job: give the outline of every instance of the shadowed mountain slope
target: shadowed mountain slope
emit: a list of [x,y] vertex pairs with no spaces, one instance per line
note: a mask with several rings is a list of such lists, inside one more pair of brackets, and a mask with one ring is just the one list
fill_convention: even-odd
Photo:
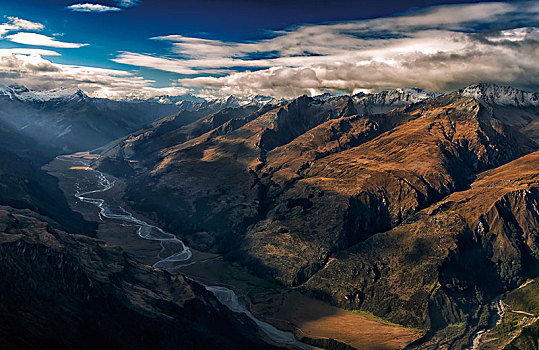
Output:
[[155,102],[145,102],[133,103],[88,97],[80,90],[63,89],[47,91],[37,91],[29,90],[24,87],[10,87],[0,89],[0,101],[2,105],[0,112],[0,121],[14,131],[31,139],[36,143],[53,150],[57,153],[66,153],[96,148],[136,130],[149,123],[161,117],[172,114],[178,111],[179,107],[173,104],[163,104]]
[[[485,326],[488,318],[481,314],[488,310],[484,305],[504,291],[512,289],[523,283],[539,262],[539,211],[539,152],[535,152],[498,168],[481,173],[467,190],[455,192],[441,201],[417,213],[392,230],[377,234],[347,250],[334,255],[323,269],[317,273],[304,285],[304,289],[331,299],[345,307],[359,308],[371,311],[380,316],[402,324],[412,324],[418,327],[437,330],[462,322],[467,326],[460,329],[461,345],[467,345],[468,326],[479,323]],[[444,344],[435,342],[432,347]]]
[[41,166],[49,161],[56,155],[54,148],[37,143],[31,138],[15,131],[10,127],[0,122],[0,205],[8,205],[20,209],[27,208],[54,219],[57,227],[76,233],[91,235],[95,234],[96,225],[85,221],[80,214],[74,212],[70,209],[62,192],[57,186],[57,179],[41,170]]
[[0,318],[3,325],[0,329],[0,347],[5,349],[66,348],[89,349],[104,348],[155,349],[264,349],[273,347],[263,342],[255,324],[244,315],[235,314],[222,304],[202,286],[181,276],[172,276],[167,273],[139,263],[120,249],[88,237],[70,234],[54,229],[47,219],[27,210],[22,211],[0,206],[0,259],[2,266],[0,281]]

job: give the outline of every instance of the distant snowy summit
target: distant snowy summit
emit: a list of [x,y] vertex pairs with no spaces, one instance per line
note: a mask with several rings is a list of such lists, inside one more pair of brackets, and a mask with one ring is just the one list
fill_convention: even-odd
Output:
[[206,101],[202,98],[188,93],[189,94],[175,95],[161,95],[145,99],[137,98],[126,98],[122,101],[129,102],[153,102],[163,104],[177,104],[181,103],[185,101],[200,103]]
[[476,99],[481,100],[489,104],[523,107],[535,107],[539,105],[539,94],[521,90],[508,86],[504,86],[492,84],[479,83],[471,85],[463,89],[459,90],[459,93],[464,96],[472,97]]
[[[144,103],[148,102],[166,105],[177,105],[180,109],[193,110],[204,108],[212,108],[216,110],[228,108],[236,108],[249,105],[261,107],[268,105],[273,105],[277,106],[287,101],[286,99],[262,95],[244,96],[229,96],[218,98],[203,98],[189,93],[180,95],[161,95],[145,99],[135,98],[126,98],[119,101],[134,103]],[[475,98],[489,104],[506,106],[529,107],[539,107],[539,94],[521,90],[512,87],[493,84],[477,83],[456,91],[461,95]],[[396,107],[403,106],[443,95],[442,93],[435,93],[416,88],[396,88],[374,93],[360,93],[350,96],[359,112],[378,113],[378,106],[392,106]],[[4,87],[0,86],[0,97],[4,96],[12,100],[17,100],[30,103],[34,102],[63,101],[104,100],[89,97],[79,88],[58,88],[50,90],[34,90],[21,85],[11,85]],[[330,93],[325,93],[312,98],[319,101],[328,101],[332,99],[339,98],[346,95],[336,96]]]
[[[391,109],[405,106],[441,96],[443,93],[431,92],[416,88],[395,88],[373,93],[360,93],[353,95],[335,95],[327,92],[312,98],[323,103],[330,102],[336,102],[343,98],[350,98],[358,114],[384,113]],[[248,96],[229,96],[217,98],[206,99],[190,94],[175,96],[159,96],[140,101],[151,101],[161,103],[173,103],[183,110],[193,111],[203,109],[216,111],[228,108],[236,108],[250,105],[260,107],[270,105],[278,106],[290,100],[276,98],[269,96],[258,95]],[[465,96],[473,97],[486,103],[494,105],[525,107],[535,107],[539,105],[538,94],[517,89],[512,87],[490,84],[479,83],[471,85],[455,92]]]
[[12,100],[18,100],[24,102],[47,102],[52,100],[67,101],[78,101],[90,98],[80,89],[76,88],[58,88],[50,90],[33,90],[21,85],[12,85],[5,87],[0,87],[0,96],[5,96]]
[[386,90],[376,93],[359,93],[352,96],[352,98],[357,110],[359,114],[370,113],[384,113],[389,109],[396,108],[419,102],[430,98],[434,98],[442,94],[429,92],[415,88],[398,88],[396,89]]
[[[489,104],[494,105],[524,107],[534,107],[539,106],[539,93],[525,91],[512,87],[493,84],[477,83],[457,91],[463,96],[471,97]],[[434,93],[415,88],[396,88],[398,89],[387,90],[370,94],[360,93],[353,96],[354,103],[368,107],[369,106],[391,105],[396,106],[401,105],[405,105],[418,102],[443,95],[442,93]]]
[[395,104],[401,102],[407,104],[419,102],[429,98],[433,98],[442,95],[439,93],[434,93],[415,88],[395,88],[397,89],[386,90],[376,93],[369,94],[361,93],[354,95],[354,102],[358,103],[359,102],[364,101],[368,103],[389,105],[390,104]]
[[205,108],[217,111],[228,108],[237,108],[247,106],[253,106],[258,107],[275,105],[276,106],[286,101],[285,99],[278,99],[268,96],[257,95],[255,96],[248,96],[244,97],[236,96],[229,96],[221,98],[205,99],[201,99],[198,101],[186,100],[175,103],[180,107],[181,110],[196,110]]
[[221,106],[224,108],[238,108],[236,107],[251,105],[260,107],[267,105],[277,105],[287,100],[284,99],[277,99],[273,97],[269,96],[259,95],[253,96],[230,96],[222,98],[212,99],[207,100],[208,103],[216,104]]
[[216,109],[235,108],[248,105],[252,105],[260,107],[266,105],[277,105],[286,100],[282,99],[277,99],[273,97],[260,95],[248,96],[229,96],[217,98],[204,98],[191,94],[184,94],[175,96],[165,95],[156,96],[146,99],[123,99],[127,102],[154,102],[162,104],[174,104],[179,106],[183,110],[194,110],[202,108],[207,108],[211,107]]

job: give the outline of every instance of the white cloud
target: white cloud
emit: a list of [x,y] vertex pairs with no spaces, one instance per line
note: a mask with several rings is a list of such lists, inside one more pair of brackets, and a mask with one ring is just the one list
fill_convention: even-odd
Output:
[[34,33],[19,32],[15,34],[7,36],[6,39],[10,40],[10,41],[22,44],[38,46],[44,46],[60,48],[79,48],[90,44],[71,43],[59,41],[51,37],[40,34]]
[[479,81],[505,82],[510,84],[516,82],[526,85],[539,84],[538,71],[533,57],[524,58],[514,51],[497,50],[477,52],[467,50],[460,54],[450,53],[427,54],[416,52],[396,56],[394,62],[381,62],[371,61],[367,63],[341,62],[314,65],[306,67],[274,67],[253,72],[240,72],[221,77],[204,77],[179,79],[182,86],[211,89],[217,94],[250,95],[259,94],[288,97],[328,91],[338,91],[350,93],[363,89],[376,90],[398,87],[414,86],[433,91],[446,91]]
[[9,21],[8,23],[15,27],[16,29],[33,30],[41,30],[44,28],[43,24],[29,21],[27,20],[21,19],[17,17],[8,17]]
[[99,4],[87,3],[83,3],[85,4],[76,4],[68,6],[65,8],[72,10],[70,11],[79,12],[96,12],[100,13],[104,12],[121,11],[121,9],[117,7],[113,7]]
[[154,81],[145,79],[126,71],[83,66],[56,64],[42,57],[45,56],[58,56],[56,52],[47,50],[33,49],[0,49],[0,84],[6,85],[15,84],[21,84],[33,89],[52,89],[60,86],[68,88],[73,87],[81,88],[91,96],[114,98],[146,98],[163,94],[176,95],[184,94],[188,92],[184,87],[174,87],[158,88],[152,87]]
[[117,58],[113,59],[113,61],[125,64],[132,65],[147,67],[160,67],[161,70],[183,74],[195,74],[198,72],[196,70],[189,68],[183,67],[180,65],[176,64],[176,60],[170,59],[163,57],[156,57],[148,55],[126,52],[122,52]]
[[140,4],[141,0],[115,0],[118,7],[104,5],[100,4],[90,3],[84,3],[71,5],[66,7],[68,9],[72,11],[79,12],[95,12],[99,13],[106,12],[114,12],[121,11],[125,8],[132,7]]
[[[481,3],[432,7],[398,16],[375,19],[301,26],[274,32],[272,38],[248,42],[231,42],[174,35],[156,37],[151,39],[170,42],[172,55],[164,59],[145,54],[123,52],[115,58],[115,62],[185,74],[198,74],[196,78],[185,77],[177,81],[184,86],[200,89],[217,95],[232,94],[244,95],[261,94],[290,97],[313,91],[332,91],[351,92],[363,89],[373,90],[406,86],[413,86],[436,91],[444,91],[478,81],[488,81],[535,87],[539,86],[539,70],[535,62],[539,61],[539,38],[537,27],[523,27],[528,23],[536,23],[539,16],[539,5],[532,3]],[[502,29],[488,31],[489,26]],[[514,28],[514,23],[522,24],[520,28]],[[477,33],[478,29],[487,33]]]
[[502,42],[506,41],[515,42],[521,42],[525,40],[531,40],[539,42],[539,28],[523,27],[525,28],[519,28],[508,30],[503,30],[498,32],[492,33],[486,36],[487,40],[494,42]]
[[[537,24],[539,5],[534,2],[505,2],[439,6],[411,12],[397,16],[375,19],[299,26],[269,33],[266,39],[244,42],[230,42],[179,35],[170,35],[151,38],[170,44],[169,54],[163,55],[122,51],[112,60],[119,63],[177,73],[185,76],[175,82],[180,86],[161,88],[152,87],[155,82],[125,71],[56,64],[44,58],[59,54],[50,50],[10,49],[0,50],[0,83],[18,82],[34,88],[79,87],[94,96],[118,98],[125,97],[147,97],[162,94],[182,94],[192,90],[211,96],[232,94],[241,95],[261,94],[286,97],[330,91],[352,93],[356,91],[412,86],[435,91],[446,91],[479,81],[504,83],[534,89],[539,88],[539,31]],[[85,45],[61,42],[49,37],[33,33],[9,34],[8,39],[21,43],[68,45]],[[95,6],[103,6],[117,12],[140,1],[118,0],[116,7],[94,4],[77,4],[81,11],[100,11]],[[10,22],[0,25],[0,35],[11,30],[22,30],[24,25],[10,18]],[[34,30],[43,29],[34,23]]]
[[134,6],[139,5],[141,1],[139,0],[115,0],[118,6],[123,7],[125,8]]
[[58,72],[59,68],[50,62],[44,59],[40,55],[34,54],[27,55],[14,54],[10,55],[0,56],[0,65],[2,73],[17,73],[26,72],[37,73]]
[[8,22],[0,24],[0,37],[11,31],[22,30],[41,30],[45,27],[40,23],[33,22],[15,17],[8,17]]

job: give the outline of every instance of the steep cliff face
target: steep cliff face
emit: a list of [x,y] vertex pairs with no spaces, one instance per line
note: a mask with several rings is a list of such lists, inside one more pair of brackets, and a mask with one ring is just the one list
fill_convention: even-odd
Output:
[[253,322],[246,317],[238,316],[221,304],[202,286],[181,276],[171,276],[166,273],[138,263],[118,248],[109,246],[103,242],[83,236],[66,234],[53,228],[47,219],[27,210],[22,211],[6,207],[0,207],[0,261],[2,265],[0,280],[0,347],[9,349],[56,348],[94,349],[99,348],[161,349],[184,349],[223,348],[233,349],[272,348],[263,342]]
[[[413,324],[424,329],[441,330],[455,324],[462,324],[460,343],[453,343],[457,348],[468,343],[468,325],[486,325],[486,304],[500,293],[514,288],[525,281],[527,275],[539,262],[538,246],[539,218],[538,204],[539,198],[539,151],[502,166],[481,174],[468,190],[455,192],[445,199],[419,212],[394,229],[374,236],[336,255],[302,287],[306,290],[332,300],[343,306],[368,310],[382,317],[404,324]],[[436,338],[432,347],[451,344]]]
[[324,101],[315,100],[304,96],[291,102],[283,108],[277,110],[275,114],[269,114],[263,118],[259,118],[252,123],[252,126],[264,129],[259,136],[259,147],[266,152],[282,145],[286,144],[307,131],[329,120],[341,117],[353,115],[357,113],[350,97],[346,96],[338,98],[334,98]]
[[[307,146],[311,151],[298,154],[293,151],[302,145],[301,138],[268,154],[268,167],[261,170],[261,182],[267,190],[265,199],[268,210],[265,217],[249,229],[246,236],[245,253],[268,268],[268,272],[285,283],[294,285],[302,282],[324,265],[332,252],[343,249],[367,238],[373,234],[390,229],[415,213],[454,191],[467,187],[475,173],[504,163],[532,150],[535,144],[522,135],[489,116],[475,100],[456,96],[447,96],[428,103],[410,107],[387,114],[389,131],[380,133],[385,128],[371,119],[359,128],[349,128],[359,146],[348,148],[346,141],[336,147],[321,137],[318,141],[330,150],[321,156],[316,154],[316,138],[310,137]],[[338,132],[345,140],[350,134]],[[391,119],[398,125],[391,129]],[[286,158],[290,151],[292,157]]]

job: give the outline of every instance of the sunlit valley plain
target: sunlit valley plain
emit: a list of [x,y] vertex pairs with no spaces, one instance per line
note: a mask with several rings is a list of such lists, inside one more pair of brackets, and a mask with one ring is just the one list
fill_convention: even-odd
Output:
[[403,349],[539,350],[539,4],[535,1],[399,1],[304,0],[212,1],[119,0],[82,2],[58,0],[0,1],[0,349],[355,349],[378,350]]

